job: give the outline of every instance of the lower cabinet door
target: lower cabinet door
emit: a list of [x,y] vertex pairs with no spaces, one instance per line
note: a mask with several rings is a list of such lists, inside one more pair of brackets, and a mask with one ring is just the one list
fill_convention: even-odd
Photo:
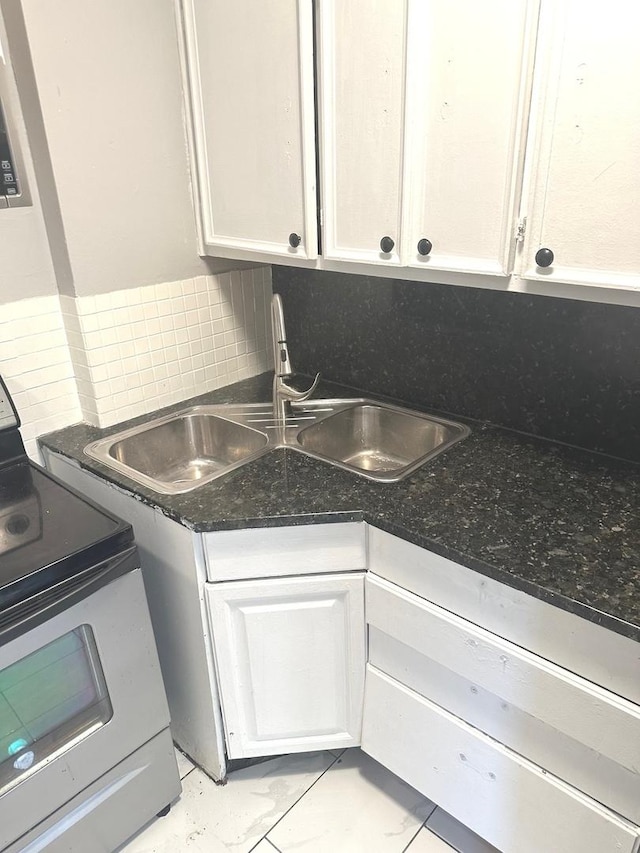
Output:
[[637,853],[640,834],[639,828],[564,782],[368,664],[367,669],[362,740],[362,749],[504,853]]
[[205,590],[219,682],[228,755],[237,758],[354,746],[360,743],[365,664],[364,573],[347,573],[321,576],[206,584]]

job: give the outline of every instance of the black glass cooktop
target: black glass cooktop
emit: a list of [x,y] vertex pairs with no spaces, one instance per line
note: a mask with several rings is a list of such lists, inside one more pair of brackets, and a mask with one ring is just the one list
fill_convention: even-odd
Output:
[[129,525],[77,495],[42,469],[24,457],[0,468],[0,611],[102,562],[133,543],[133,533]]

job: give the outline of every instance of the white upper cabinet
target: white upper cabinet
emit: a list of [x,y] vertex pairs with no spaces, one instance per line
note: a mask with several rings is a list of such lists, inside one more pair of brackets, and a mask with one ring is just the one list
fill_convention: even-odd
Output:
[[323,254],[326,258],[374,263],[398,264],[400,244],[401,190],[406,52],[407,4],[402,0],[319,0],[319,131],[321,154],[323,225]]
[[272,0],[268,3],[256,3],[249,0],[182,0],[192,144],[195,165],[201,237],[205,253],[233,257],[293,257],[308,259],[317,257],[316,176],[314,110],[313,27],[312,0]]
[[403,209],[403,255],[406,266],[502,275],[509,274],[514,246],[514,224],[518,209],[525,124],[528,111],[533,51],[537,21],[537,3],[526,0],[409,0],[408,52]]
[[[261,4],[243,0],[178,0],[182,5],[190,135],[194,167],[194,184],[203,254],[321,268],[439,281],[456,273],[480,275],[494,283],[511,275],[546,283],[541,291],[552,292],[554,282],[573,285],[640,291],[640,99],[632,84],[640,78],[640,4],[625,0],[593,0],[278,0]],[[319,173],[321,238],[319,243],[316,168]]]
[[528,102],[538,3],[527,0],[359,0],[319,0],[319,97],[323,224],[323,255],[330,259],[507,275],[514,244],[514,226],[519,198],[523,141]]
[[527,217],[525,242],[521,248],[520,273],[527,278],[607,287],[640,288],[640,97],[637,90],[640,79],[640,52],[637,47],[640,30],[640,4],[626,0],[586,3],[582,0],[543,0],[534,92],[539,109],[534,113],[527,165],[528,193],[521,213]]

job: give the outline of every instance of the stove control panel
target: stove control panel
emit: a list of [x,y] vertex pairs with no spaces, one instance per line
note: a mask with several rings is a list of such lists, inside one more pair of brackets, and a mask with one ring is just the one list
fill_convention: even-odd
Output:
[[7,429],[14,429],[20,425],[19,417],[7,388],[1,376],[0,378],[0,431]]

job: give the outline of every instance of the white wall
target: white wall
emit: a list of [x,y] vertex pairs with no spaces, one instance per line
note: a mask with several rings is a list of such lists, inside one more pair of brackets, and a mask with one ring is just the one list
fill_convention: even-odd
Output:
[[0,211],[0,316],[2,312],[4,303],[24,298],[58,294],[56,279],[49,251],[46,233],[39,205],[28,208],[20,208]]
[[21,413],[23,437],[30,455],[37,459],[35,436],[84,419],[104,427],[264,371],[271,363],[269,304],[271,286],[268,266],[224,274],[243,265],[233,261],[204,261],[199,258],[189,176],[174,0],[22,0],[23,20],[19,0],[0,0],[0,8],[10,34],[17,84],[13,89],[16,115],[24,114],[20,143],[29,160],[27,176],[34,201],[33,207],[0,212],[0,369]]
[[18,139],[26,164],[26,175],[33,201],[32,206],[12,209],[0,209],[0,316],[2,312],[2,303],[57,293],[57,283],[50,253],[44,221],[30,156],[25,127],[22,118],[17,89],[11,67],[6,35],[0,18],[0,39],[5,55],[5,63],[0,63],[0,71],[7,85],[9,98],[5,107],[17,124]]
[[195,221],[191,198],[174,1],[168,0],[58,0],[46,4],[39,0],[23,0],[24,15],[73,274],[75,294],[80,296],[183,279],[241,266],[229,261],[207,263],[198,257]]

